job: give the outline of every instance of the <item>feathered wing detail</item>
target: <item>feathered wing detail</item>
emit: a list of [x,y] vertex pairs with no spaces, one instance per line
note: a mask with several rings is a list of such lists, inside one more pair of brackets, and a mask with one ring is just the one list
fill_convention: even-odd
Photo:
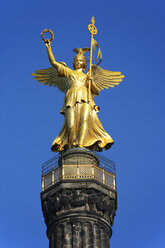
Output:
[[110,87],[114,87],[115,85],[119,85],[119,83],[123,81],[124,75],[121,75],[121,72],[113,71],[111,71],[105,70],[96,65],[92,65],[91,73],[92,79],[92,84],[93,86],[98,92],[104,89],[104,88],[108,89]]
[[[43,83],[45,85],[51,86],[58,87],[59,90],[66,93],[69,88],[70,88],[69,83],[66,77],[62,76],[59,75],[58,70],[54,67],[53,67],[46,69],[36,70],[36,73],[31,74],[33,75],[35,80],[38,80],[39,83]],[[60,63],[64,65],[62,62]]]

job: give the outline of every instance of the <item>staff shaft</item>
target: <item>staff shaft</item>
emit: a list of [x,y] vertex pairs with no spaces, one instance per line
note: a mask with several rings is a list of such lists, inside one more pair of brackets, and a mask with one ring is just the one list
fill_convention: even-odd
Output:
[[92,57],[93,41],[93,35],[96,35],[97,33],[97,29],[94,25],[95,21],[95,19],[96,18],[92,17],[91,22],[93,23],[88,25],[88,29],[91,35],[91,39],[90,50],[90,57],[89,72],[89,84],[88,89],[89,87],[88,96],[88,102],[90,99],[91,85],[91,81],[92,81],[91,77],[92,71],[91,73],[92,65]]
[[88,101],[90,101],[90,97],[91,87],[91,73],[92,59],[92,53],[93,45],[92,47],[93,37],[93,33],[91,33],[91,37],[90,52],[90,58],[89,73],[89,79],[88,94]]
[[93,42],[93,33],[91,33],[91,38],[90,51],[90,59],[89,72],[89,77],[91,77],[91,72],[92,60],[92,56]]

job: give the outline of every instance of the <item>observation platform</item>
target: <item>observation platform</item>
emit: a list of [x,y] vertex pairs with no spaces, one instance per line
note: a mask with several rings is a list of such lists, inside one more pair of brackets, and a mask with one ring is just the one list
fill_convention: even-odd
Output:
[[93,180],[102,184],[113,190],[116,190],[115,164],[115,163],[101,155],[97,152],[91,152],[90,150],[82,148],[74,148],[61,153],[55,156],[46,162],[42,166],[42,192],[48,189],[52,186],[61,181],[66,182],[80,181],[89,180],[87,181]]

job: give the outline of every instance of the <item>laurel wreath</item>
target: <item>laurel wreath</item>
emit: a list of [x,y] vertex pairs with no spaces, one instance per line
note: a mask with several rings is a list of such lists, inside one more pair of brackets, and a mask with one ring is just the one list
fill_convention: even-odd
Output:
[[[54,35],[53,31],[50,30],[50,29],[46,29],[42,31],[41,36],[42,40],[46,43],[48,41],[52,42],[53,38],[54,40]],[[46,39],[45,40],[44,35],[47,31],[48,32],[51,34],[51,38],[50,39]]]

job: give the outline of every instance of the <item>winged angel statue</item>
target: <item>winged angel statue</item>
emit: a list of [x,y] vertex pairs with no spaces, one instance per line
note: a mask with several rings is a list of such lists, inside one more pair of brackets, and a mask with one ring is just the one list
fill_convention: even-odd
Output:
[[[103,149],[109,149],[113,143],[113,140],[110,136],[104,129],[97,115],[99,108],[94,101],[94,96],[99,95],[99,92],[105,88],[113,87],[121,82],[124,77],[120,72],[109,71],[101,68],[97,65],[91,64],[87,74],[84,73],[87,67],[87,62],[84,53],[90,50],[90,60],[92,56],[91,52],[92,48],[92,44],[90,49],[86,48],[82,49],[74,49],[77,54],[74,59],[73,64],[74,70],[68,68],[64,62],[56,62],[51,49],[51,39],[44,40],[47,48],[48,57],[52,67],[47,69],[38,70],[33,74],[34,78],[45,85],[57,87],[61,91],[65,93],[65,96],[63,106],[61,110],[61,114],[64,115],[64,124],[59,134],[52,144],[51,151],[56,152],[61,151],[75,147],[83,147],[92,150],[100,151]],[[93,42],[93,34],[91,39]]]

